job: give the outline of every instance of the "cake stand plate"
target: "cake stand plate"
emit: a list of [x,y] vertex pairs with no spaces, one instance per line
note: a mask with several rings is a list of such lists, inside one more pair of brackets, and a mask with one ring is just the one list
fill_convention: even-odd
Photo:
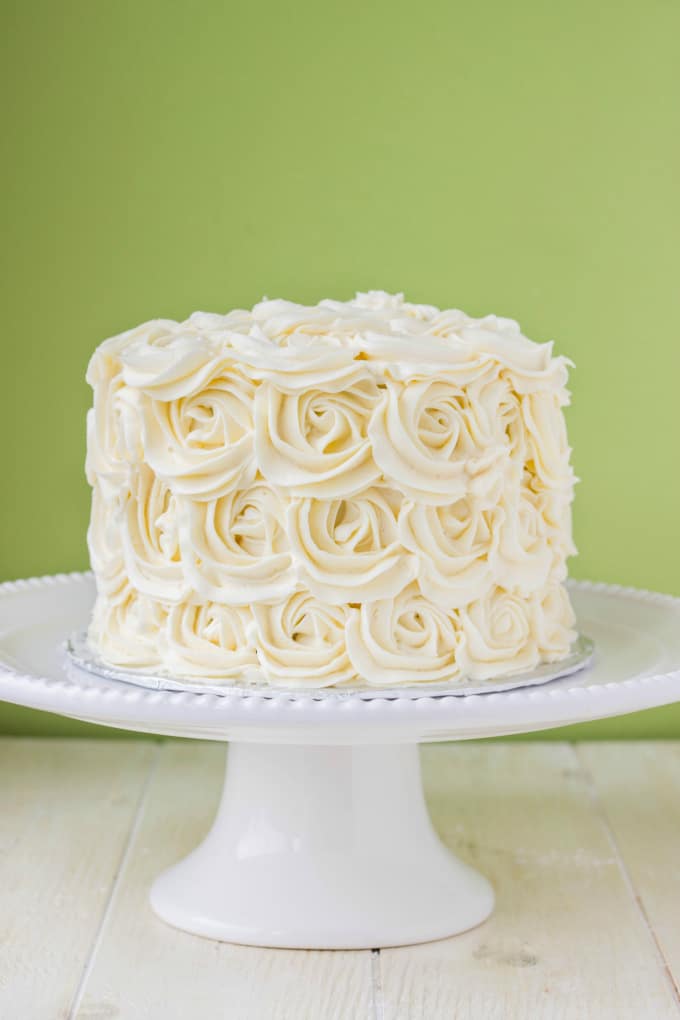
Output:
[[65,663],[64,639],[86,626],[95,594],[91,575],[74,574],[0,584],[0,699],[82,720],[152,733],[230,741],[226,783],[213,827],[201,846],[156,879],[150,897],[156,913],[170,924],[203,936],[254,945],[309,948],[373,948],[421,942],[461,932],[483,921],[493,909],[493,893],[487,880],[454,856],[440,843],[427,814],[420,778],[418,743],[503,735],[621,714],[680,700],[680,599],[580,581],[570,585],[580,631],[595,641],[595,659],[585,670],[540,686],[460,697],[424,693],[419,697],[362,697],[360,692],[315,698],[313,691],[279,695],[273,691],[225,695],[153,690],[91,675]]

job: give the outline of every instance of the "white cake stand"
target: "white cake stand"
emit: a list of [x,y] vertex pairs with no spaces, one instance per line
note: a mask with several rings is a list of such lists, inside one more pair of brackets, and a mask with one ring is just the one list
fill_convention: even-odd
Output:
[[586,670],[542,686],[463,697],[432,696],[363,699],[358,693],[316,699],[313,694],[283,695],[257,693],[227,696],[150,690],[72,670],[64,673],[64,637],[86,626],[95,590],[91,575],[73,574],[0,584],[0,699],[109,726],[160,734],[230,741],[227,779],[213,828],[202,844],[157,879],[150,893],[154,910],[171,925],[217,939],[270,947],[366,948],[415,943],[455,934],[482,922],[493,909],[493,892],[487,880],[454,856],[441,844],[430,822],[421,787],[418,742],[467,739],[528,731],[620,714],[680,700],[680,600],[661,595],[582,582],[570,585],[581,632],[595,640],[596,660]]

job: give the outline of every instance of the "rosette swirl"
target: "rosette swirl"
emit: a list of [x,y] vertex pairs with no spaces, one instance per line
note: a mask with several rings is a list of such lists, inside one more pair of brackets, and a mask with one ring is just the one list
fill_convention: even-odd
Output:
[[318,598],[337,605],[349,602],[372,601],[395,595],[416,576],[417,559],[405,551],[400,543],[397,519],[401,498],[395,491],[375,485],[353,497],[333,500],[301,499],[290,502],[287,517],[288,531],[301,582]]
[[337,390],[349,387],[366,376],[365,367],[354,361],[352,353],[338,337],[311,335],[304,331],[271,339],[254,328],[247,336],[232,336],[230,341],[235,356],[252,379],[259,381],[268,381],[284,392],[298,393],[311,387],[325,388]]
[[415,583],[408,586],[395,598],[362,605],[351,610],[347,630],[347,648],[351,662],[362,679],[370,686],[380,687],[455,679],[459,672],[457,657],[460,635],[456,614],[446,612],[426,599]]
[[175,604],[188,594],[189,586],[185,580],[181,560],[175,499],[168,487],[144,464],[135,469],[131,493],[123,506],[121,534],[126,570],[131,583],[137,591],[143,595]]
[[259,482],[249,487],[208,502],[199,502],[183,497],[178,497],[179,538],[186,577],[201,598],[232,605],[281,599],[295,587],[295,578],[287,535],[284,526],[284,507],[276,492],[264,483]]
[[126,589],[127,580],[121,535],[121,507],[117,500],[106,500],[103,496],[99,483],[93,486],[90,522],[87,533],[87,541],[91,566],[95,575],[98,593],[113,601],[120,601]]
[[553,551],[550,544],[547,522],[538,507],[535,494],[523,486],[517,494],[509,493],[501,502],[498,509],[499,526],[497,533],[497,541],[490,552],[490,562],[495,583],[502,588],[513,589],[522,595],[528,595],[546,585],[553,563]]
[[533,601],[533,626],[535,637],[542,660],[548,662],[558,661],[568,655],[572,644],[576,640],[577,634],[575,628],[576,619],[566,588],[560,584],[551,584],[542,592],[537,594]]
[[379,390],[372,378],[367,376],[347,388],[336,390],[330,387],[320,389],[313,387],[298,393],[287,393],[266,382],[260,384],[255,397],[255,444],[258,466],[263,475],[274,484],[287,488],[291,495],[327,498],[350,496],[371,484],[380,474],[373,460],[367,430],[371,414],[379,399]]
[[523,396],[521,403],[523,420],[526,428],[527,440],[528,466],[535,476],[533,484],[535,488],[562,489],[570,490],[575,480],[570,465],[570,449],[567,438],[566,425],[562,408],[566,401],[565,394],[541,391]]
[[128,668],[156,668],[162,665],[160,637],[167,617],[166,608],[158,602],[140,595],[128,587],[123,596],[114,602],[102,595],[98,595],[88,633],[88,642],[96,649],[103,660],[111,664]]
[[173,488],[173,492],[202,500],[213,499],[230,492],[239,486],[247,485],[255,478],[255,465],[253,455],[253,419],[254,385],[237,370],[228,369],[209,381],[200,392],[169,401],[140,397],[140,408],[146,461],[160,478]]
[[439,311],[435,306],[422,304],[415,304],[405,301],[403,293],[390,294],[384,291],[375,290],[366,292],[358,292],[350,305],[350,307],[373,312],[389,325],[396,320],[400,322],[404,320],[414,320],[419,323],[426,323]]
[[572,518],[571,507],[573,496],[572,489],[540,489],[537,493],[530,489],[530,496],[542,518],[546,532],[546,538],[551,552],[552,560],[550,575],[551,581],[563,582],[567,576],[567,559],[578,553],[572,537]]
[[457,608],[481,597],[488,588],[492,579],[490,558],[497,541],[497,511],[486,507],[470,496],[446,505],[432,505],[409,502],[404,504],[399,521],[401,539],[405,547],[413,551],[419,563],[419,584],[424,595],[443,609]]
[[347,609],[343,606],[332,606],[315,599],[309,592],[299,591],[285,601],[274,605],[253,605],[252,610],[256,625],[256,645],[258,658],[267,681],[275,686],[305,686],[320,687],[341,684],[355,678],[356,672],[348,656],[345,640]]
[[493,587],[483,597],[459,611],[464,640],[459,651],[459,663],[465,675],[477,681],[533,669],[539,661],[539,652],[533,629],[533,615],[531,602],[516,593],[510,593],[499,587]]
[[508,442],[498,410],[505,391],[504,383],[487,373],[464,387],[448,380],[415,380],[405,385],[388,380],[385,391],[368,427],[375,459],[388,481],[410,498],[427,504],[446,504],[471,494],[485,497],[493,504],[502,484],[503,476],[499,466],[508,451]]
[[164,664],[172,675],[211,678],[240,678],[247,671],[257,667],[257,657],[248,633],[250,618],[247,609],[232,607],[209,602],[198,605],[187,603],[171,607],[162,640],[165,647]]
[[221,335],[215,336],[210,331],[200,332],[199,323],[188,322],[181,324],[168,320],[154,320],[109,341],[114,349],[119,352],[123,378],[128,386],[161,401],[175,400],[198,391],[217,373],[225,357],[225,345]]
[[86,475],[90,485],[100,484],[104,498],[116,499],[129,483],[131,465],[142,458],[139,421],[132,393],[124,384],[122,376],[118,374],[95,381],[93,407],[87,412],[87,434]]
[[424,333],[418,334],[416,342],[407,323],[399,323],[405,331],[396,334],[367,331],[351,338],[353,348],[367,364],[384,374],[387,379],[408,381],[430,379],[443,374],[453,376],[457,385],[465,385],[487,370],[491,364],[489,357],[469,349],[464,345],[433,335]]

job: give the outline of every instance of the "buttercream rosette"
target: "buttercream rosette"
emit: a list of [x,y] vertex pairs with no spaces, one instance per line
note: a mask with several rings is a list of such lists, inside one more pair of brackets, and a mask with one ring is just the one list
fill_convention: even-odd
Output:
[[115,665],[133,665],[214,682],[257,681],[269,685],[315,687],[354,684],[382,687],[500,678],[566,657],[576,634],[565,583],[567,558],[575,552],[570,529],[574,479],[565,424],[567,360],[525,337],[513,320],[406,302],[402,296],[368,291],[347,302],[325,300],[312,307],[274,299],[224,315],[196,312],[183,322],[156,319],[101,343],[87,368],[95,399],[88,415],[86,471],[94,492],[88,542],[99,594],[88,639],[101,658]]
[[247,603],[282,599],[295,585],[295,575],[289,539],[285,525],[285,506],[275,490],[260,480],[249,486],[208,502],[179,497],[177,513],[182,560],[188,580],[199,598],[237,606]]
[[406,552],[400,540],[398,522],[401,500],[400,493],[386,487],[372,486],[353,496],[328,500],[309,498],[291,500],[288,509],[287,526],[299,579],[314,595],[333,604],[347,604],[361,592],[363,602],[396,596],[417,574],[417,558]]

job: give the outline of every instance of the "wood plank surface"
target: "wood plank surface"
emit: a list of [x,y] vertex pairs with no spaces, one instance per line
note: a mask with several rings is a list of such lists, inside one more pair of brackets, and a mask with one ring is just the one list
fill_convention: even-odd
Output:
[[186,744],[170,742],[163,749],[118,888],[114,896],[105,931],[93,957],[84,990],[74,1014],[80,1020],[228,1020],[373,1020],[371,952],[311,952],[257,949],[220,943],[175,930],[154,917],[148,902],[149,887],[158,872],[188,853],[206,833],[217,805],[224,774],[224,747],[196,741]]
[[0,1016],[6,1020],[53,1020],[67,1016],[90,947],[95,938],[125,846],[149,768],[158,747],[150,742],[124,745],[103,741],[36,740],[5,738],[0,741]]
[[0,1018],[10,1020],[336,1020],[665,1020],[680,1017],[676,985],[680,971],[680,743],[649,743],[436,745],[423,749],[424,779],[434,821],[450,848],[491,877],[497,892],[496,914],[476,930],[445,941],[375,953],[282,951],[231,946],[173,930],[154,917],[148,903],[149,886],[160,870],[188,852],[207,832],[223,781],[224,747],[214,744],[0,739]]
[[519,744],[433,745],[424,749],[425,783],[433,819],[450,848],[488,875],[497,890],[497,907],[491,919],[477,929],[451,939],[415,947],[382,951],[380,958],[380,1016],[386,1020],[527,1020],[668,1020],[679,1016],[675,994],[655,942],[643,921],[612,842],[594,804],[589,782],[569,744]]
[[680,743],[656,741],[652,742],[602,742],[577,745],[577,754],[590,773],[607,824],[623,859],[643,912],[664,957],[680,998]]

